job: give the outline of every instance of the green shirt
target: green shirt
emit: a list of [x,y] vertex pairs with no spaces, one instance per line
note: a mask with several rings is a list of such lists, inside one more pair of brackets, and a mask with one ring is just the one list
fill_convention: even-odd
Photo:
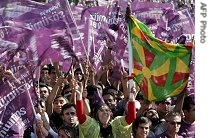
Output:
[[[79,124],[79,137],[82,138],[100,138],[100,126],[98,122],[94,119],[88,116],[86,116],[86,120],[83,124]],[[125,119],[125,116],[119,116],[112,120],[110,124],[111,124],[112,128],[113,138],[130,138],[131,132],[131,125],[133,124],[128,125]]]

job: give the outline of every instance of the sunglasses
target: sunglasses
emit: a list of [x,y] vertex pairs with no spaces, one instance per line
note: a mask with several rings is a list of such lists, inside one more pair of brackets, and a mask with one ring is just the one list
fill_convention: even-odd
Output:
[[140,127],[138,128],[145,129],[149,129],[149,127],[138,126]]
[[75,116],[77,114],[74,112],[68,112],[64,114],[69,115]]
[[178,124],[176,125],[181,125],[181,122],[179,122],[171,121],[172,122],[169,121],[168,120],[169,124],[173,125]]

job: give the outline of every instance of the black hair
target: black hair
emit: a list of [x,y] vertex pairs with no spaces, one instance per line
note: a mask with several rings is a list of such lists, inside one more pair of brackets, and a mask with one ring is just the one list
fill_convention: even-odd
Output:
[[93,85],[90,85],[86,86],[86,87],[88,95],[88,97],[89,97],[93,96],[96,91],[97,93],[97,86]]
[[71,87],[69,86],[71,85],[68,84],[64,85],[64,86],[62,90],[61,95],[64,96],[65,95],[64,91],[69,88]]
[[46,65],[48,66],[48,71],[50,75],[54,69],[55,71],[55,67],[51,64]]
[[82,72],[80,68],[81,67],[79,67],[75,69],[74,74],[79,71]]
[[92,109],[93,115],[92,113],[93,117],[94,119],[95,117],[95,120],[99,121],[98,114],[98,110],[103,106],[107,106],[105,107],[109,108],[107,104],[105,103],[94,103],[93,110]]
[[136,100],[144,100],[144,96],[142,92],[143,91],[138,91],[137,95],[136,96]]
[[[115,87],[111,86],[106,86],[103,90],[102,96],[109,94],[112,96],[113,96],[113,97],[115,100],[118,93],[118,91]],[[108,91],[111,89],[112,89],[116,91],[116,93],[110,92]]]
[[67,103],[68,103],[68,99],[67,99],[63,96],[61,95],[57,95],[53,101],[54,104],[55,100],[61,97],[64,98]]
[[68,137],[71,138],[77,138],[77,134],[76,136],[77,133],[75,133],[75,128],[65,125],[63,125],[58,129],[58,133],[60,130],[63,130]]
[[194,95],[192,94],[190,95],[185,97],[184,100],[182,110],[185,110],[190,111],[191,107],[191,105],[195,105]]
[[75,104],[67,103],[63,105],[61,111],[61,115],[63,115],[65,110],[66,110],[72,107],[76,109],[76,105]]
[[157,110],[153,108],[151,108],[147,109],[145,112],[144,110],[143,116],[146,117],[147,116],[147,112],[151,110],[156,110],[157,112]]

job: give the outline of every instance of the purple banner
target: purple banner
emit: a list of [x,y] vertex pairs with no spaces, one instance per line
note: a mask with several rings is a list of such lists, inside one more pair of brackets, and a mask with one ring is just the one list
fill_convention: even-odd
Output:
[[33,104],[31,100],[31,95],[29,94],[35,93],[33,85],[32,75],[29,71],[29,70],[23,68],[23,69],[18,71],[14,76],[18,79],[8,80],[3,80],[5,81],[0,84],[1,93],[0,94],[1,99],[0,100],[0,137],[4,138],[15,137],[23,137],[24,130],[28,127],[32,125],[34,123],[35,115],[33,108]]

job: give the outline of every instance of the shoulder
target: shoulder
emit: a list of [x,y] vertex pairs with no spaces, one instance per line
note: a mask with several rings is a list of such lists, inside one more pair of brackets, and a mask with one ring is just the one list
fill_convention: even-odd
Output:
[[79,125],[83,126],[87,126],[90,125],[99,126],[98,122],[93,118],[89,117],[91,116],[86,115],[86,119],[84,123]]
[[118,116],[116,117],[111,121],[111,125],[116,124],[122,124],[127,125],[127,123],[125,119],[125,116]]
[[166,133],[164,131],[164,133],[157,135],[156,138],[168,138]]

